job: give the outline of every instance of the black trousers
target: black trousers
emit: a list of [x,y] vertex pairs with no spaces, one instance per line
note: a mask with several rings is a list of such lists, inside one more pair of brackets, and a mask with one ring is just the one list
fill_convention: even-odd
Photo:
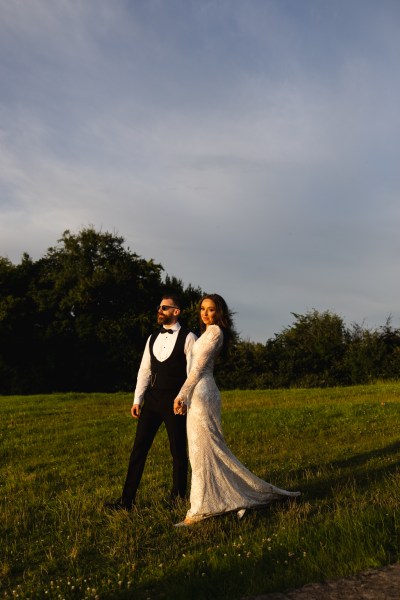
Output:
[[151,399],[145,399],[139,419],[134,442],[130,457],[127,475],[122,494],[122,498],[126,503],[134,502],[144,469],[147,456],[159,428],[164,421],[166,427],[173,464],[173,481],[171,493],[171,498],[185,497],[187,488],[188,466],[186,428],[186,416],[173,414],[173,402],[174,394],[172,399],[165,399],[158,401]]

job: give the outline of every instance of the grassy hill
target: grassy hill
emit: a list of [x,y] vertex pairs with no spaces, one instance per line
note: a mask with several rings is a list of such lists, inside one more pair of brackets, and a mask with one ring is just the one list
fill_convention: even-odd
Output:
[[247,513],[240,522],[234,514],[207,520],[189,529],[176,529],[171,525],[184,517],[188,505],[169,512],[163,501],[168,495],[171,478],[171,463],[165,431],[160,431],[149,457],[138,496],[138,511],[109,514],[103,508],[103,501],[119,496],[136,426],[129,413],[132,397],[127,394],[73,394],[19,397],[0,397],[0,509],[0,598],[17,598],[185,599],[236,599],[244,595],[280,591],[313,581],[342,576],[398,560],[400,555],[400,383],[387,383],[370,386],[345,388],[224,392],[223,397],[223,423],[226,440],[237,457],[259,476],[280,487],[303,492],[297,501]]

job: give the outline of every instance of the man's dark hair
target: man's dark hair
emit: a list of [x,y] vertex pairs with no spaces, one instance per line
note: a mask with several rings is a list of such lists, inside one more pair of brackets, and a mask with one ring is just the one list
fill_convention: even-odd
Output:
[[172,293],[165,292],[162,297],[162,299],[171,299],[173,302],[174,306],[175,306],[180,309],[182,308],[182,303],[180,298],[177,294],[172,292]]

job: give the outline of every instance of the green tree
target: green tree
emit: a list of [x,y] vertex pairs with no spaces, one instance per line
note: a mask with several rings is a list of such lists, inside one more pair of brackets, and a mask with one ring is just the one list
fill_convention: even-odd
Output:
[[270,383],[270,387],[285,387],[296,386],[307,387],[336,385],[343,375],[342,370],[342,360],[346,350],[347,338],[345,325],[341,317],[329,311],[320,312],[314,309],[304,315],[292,313],[295,318],[295,322],[292,326],[285,329],[266,344],[266,353],[264,383]]
[[13,265],[8,259],[0,257],[0,393],[23,393],[35,388],[39,376],[40,364],[37,321],[35,305],[30,293],[30,286],[37,272],[37,267],[28,254],[24,254],[20,265]]
[[216,380],[219,386],[223,389],[254,389],[264,387],[263,382],[263,377],[265,370],[265,348],[263,344],[240,340],[237,336],[228,355],[224,360],[217,361],[216,366]]
[[348,375],[349,382],[352,384],[370,383],[379,379],[398,379],[400,372],[400,330],[392,328],[390,316],[384,326],[371,330],[363,327],[357,324],[353,324],[349,331],[349,340],[344,361],[344,367]]
[[197,320],[197,304],[202,292],[190,285],[185,289],[181,280],[168,276],[162,281],[163,267],[152,260],[145,260],[124,246],[124,238],[108,232],[98,232],[89,226],[76,234],[65,231],[56,246],[49,248],[46,254],[35,263],[25,254],[20,265],[14,265],[3,257],[0,261],[0,393],[23,393],[71,390],[90,391],[109,391],[134,388],[136,373],[147,337],[156,326],[156,307],[163,293],[168,290],[176,292],[182,296],[184,307],[183,316],[189,326]]
[[379,377],[385,379],[398,379],[400,375],[400,329],[395,329],[391,324],[391,317],[389,316],[384,326],[381,326],[378,331],[379,336],[384,345],[385,351],[384,356],[380,370]]
[[[181,319],[186,326],[199,334],[198,303],[204,292],[190,284],[185,287],[181,279],[167,275],[162,279],[163,267],[152,260],[145,260],[125,246],[123,237],[107,232],[98,232],[89,226],[74,234],[66,230],[56,245],[36,262],[24,253],[20,264],[14,265],[6,258],[0,258],[0,393],[10,394],[74,390],[83,391],[108,391],[132,389],[147,336],[156,328],[156,307],[164,293],[174,292],[181,296],[183,307]],[[398,378],[400,370],[400,330],[393,328],[389,318],[384,326],[371,331],[355,324],[347,330],[341,317],[329,311],[320,312],[314,309],[304,314],[293,313],[294,323],[263,344],[241,340],[236,334],[228,357],[216,363],[216,379],[221,389],[241,389],[343,385],[369,382],[378,379]]]
[[161,265],[143,259],[124,247],[124,238],[107,232],[97,232],[92,228],[85,228],[76,235],[65,231],[57,247],[52,247],[40,261],[39,276],[36,280],[32,294],[38,309],[38,320],[43,342],[51,357],[48,363],[51,384],[54,389],[109,390],[125,388],[133,384],[134,370],[143,347],[145,338],[151,325],[151,308],[156,305],[161,285]]

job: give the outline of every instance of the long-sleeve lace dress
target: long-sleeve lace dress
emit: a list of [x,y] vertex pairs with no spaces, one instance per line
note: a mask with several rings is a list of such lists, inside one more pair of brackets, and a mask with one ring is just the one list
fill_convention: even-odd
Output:
[[189,362],[189,374],[178,395],[188,406],[187,424],[188,446],[192,475],[190,497],[190,508],[186,516],[193,520],[200,520],[211,516],[253,507],[262,506],[278,498],[299,496],[300,492],[290,492],[274,486],[259,478],[247,469],[231,452],[225,442],[221,426],[221,397],[213,376],[214,362],[222,347],[223,341],[223,332],[218,325],[209,325],[206,330],[193,345]]

